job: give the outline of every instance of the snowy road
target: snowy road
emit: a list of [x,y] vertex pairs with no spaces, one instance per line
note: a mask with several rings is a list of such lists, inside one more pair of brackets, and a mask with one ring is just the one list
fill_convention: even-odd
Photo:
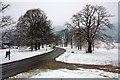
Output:
[[29,58],[21,60],[8,63],[2,64],[2,77],[3,79],[14,75],[19,73],[30,69],[42,64],[44,61],[48,61],[52,59],[54,59],[59,56],[63,53],[65,52],[65,50],[60,48],[55,48],[53,51],[49,52],[46,54],[39,55]]
[[[94,54],[86,54],[84,50],[80,51],[74,48],[75,49],[72,49],[68,47],[66,47],[66,52],[60,56],[56,59],[58,61],[49,61],[49,62],[44,64],[44,65],[38,67],[38,68],[30,70],[30,71],[23,73],[17,75],[11,78],[118,78],[118,73],[120,70],[117,65],[118,61],[118,50],[117,48],[109,50],[103,49],[104,48],[97,49],[92,53]],[[75,51],[74,52],[74,53],[71,52]]]

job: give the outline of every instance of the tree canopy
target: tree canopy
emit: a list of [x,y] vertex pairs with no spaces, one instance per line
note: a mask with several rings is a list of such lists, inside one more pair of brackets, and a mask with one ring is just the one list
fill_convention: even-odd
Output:
[[40,9],[31,9],[27,11],[24,15],[19,18],[19,23],[18,21],[17,28],[18,32],[22,32],[24,36],[24,39],[22,39],[28,42],[26,43],[30,43],[31,47],[31,50],[33,50],[33,46],[35,46],[35,50],[37,50],[38,46],[39,48],[42,43],[42,45],[44,44],[48,44],[48,41],[50,44],[50,35],[52,35],[52,30],[51,26],[52,24],[50,20],[48,20],[46,14]]
[[[91,53],[92,53],[92,44],[94,44],[95,39],[99,38],[101,41],[108,42],[107,40],[111,41],[110,40],[111,37],[103,33],[103,31],[107,30],[108,28],[111,29],[112,29],[113,25],[110,21],[109,18],[113,17],[112,15],[108,13],[105,7],[96,5],[88,5],[90,4],[87,5],[80,11],[72,16],[71,21],[71,25],[75,25],[72,27],[75,27],[77,31],[76,36],[78,36],[77,40],[78,39],[82,41],[85,39],[88,44],[88,51],[86,52]],[[79,32],[79,36],[78,34]]]

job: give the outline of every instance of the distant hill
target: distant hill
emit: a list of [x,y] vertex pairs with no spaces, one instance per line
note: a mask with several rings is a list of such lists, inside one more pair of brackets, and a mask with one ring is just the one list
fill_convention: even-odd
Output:
[[[111,36],[112,36],[115,41],[116,42],[120,42],[118,41],[118,37],[119,33],[118,35],[119,30],[118,32],[118,27],[117,23],[115,23],[113,29],[110,30],[109,28],[107,31],[104,32],[107,34]],[[61,31],[59,30],[65,29],[65,26],[59,25],[55,25],[57,26],[53,26],[54,30],[54,32]]]
[[111,36],[112,36],[116,43],[117,41],[118,43],[118,31],[119,33],[117,24],[114,24],[114,25],[113,29],[105,31],[105,33]]
[[55,32],[58,31],[63,30],[61,29],[65,29],[65,26],[60,25],[56,25],[54,26],[53,27]]

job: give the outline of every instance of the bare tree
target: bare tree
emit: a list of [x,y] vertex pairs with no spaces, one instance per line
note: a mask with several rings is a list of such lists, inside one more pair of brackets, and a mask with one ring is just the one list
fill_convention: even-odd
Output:
[[[6,4],[2,2],[0,2],[0,15],[1,13],[0,20],[0,28],[4,28],[10,26],[15,23],[11,17],[12,16],[8,16],[4,15],[5,10],[7,10],[7,9],[10,5],[11,4]],[[2,49],[3,47],[3,41],[4,43],[3,39],[6,35],[6,32],[2,32],[1,41],[2,39]]]
[[11,17],[12,16],[2,16],[2,20],[0,22],[0,27],[6,27],[11,25],[15,23]]
[[78,29],[76,29],[74,35],[74,40],[77,45],[78,49],[78,50],[82,50],[82,47],[85,45],[86,41],[84,37],[83,36],[84,33],[82,33],[80,28]]
[[78,12],[75,16],[76,19],[73,20],[75,24],[76,21],[79,25],[76,25],[81,28],[81,32],[79,32],[83,34],[81,34],[87,42],[88,44],[88,48],[87,53],[92,53],[92,45],[95,39],[95,37],[97,33],[100,33],[105,34],[101,31],[106,29],[107,31],[107,28],[112,29],[113,26],[109,20],[110,17],[112,17],[112,15],[107,13],[106,9],[102,6],[86,5],[83,9],[82,11]]
[[0,2],[0,12],[4,12],[4,10],[5,10],[11,5],[9,4],[5,4],[2,2]]
[[5,11],[10,5],[11,4],[5,4],[2,2],[0,2],[0,14],[2,14],[0,17],[1,17],[0,20],[0,27],[3,27],[11,25],[13,22],[12,18],[10,17],[12,16],[4,16],[3,14]]
[[67,23],[66,21],[65,26],[67,26],[68,31],[69,30],[70,42],[71,48],[73,48],[73,40],[75,28],[73,24],[68,22]]
[[74,15],[73,15],[71,19],[73,24],[74,24],[75,28],[76,28],[75,31],[74,35],[76,35],[74,37],[76,42],[77,42],[78,47],[78,51],[79,49],[82,50],[82,45],[85,41],[84,37],[85,33],[84,34],[83,28],[81,24],[81,17],[82,15],[78,13]]

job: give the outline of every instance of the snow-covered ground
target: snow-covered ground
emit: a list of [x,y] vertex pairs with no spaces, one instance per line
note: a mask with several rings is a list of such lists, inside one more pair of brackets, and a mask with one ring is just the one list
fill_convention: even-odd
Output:
[[40,72],[36,74],[36,73],[33,72],[35,71],[28,73],[26,72],[18,74],[18,75],[11,77],[9,78],[28,78],[28,80],[31,78],[118,78],[119,75],[117,73],[107,72],[99,70],[93,69],[89,69],[77,68],[80,70],[72,70],[64,69],[50,70],[52,69],[43,70],[39,71],[41,70],[36,70],[36,72]]
[[118,74],[116,73],[105,72],[103,71],[92,69],[84,69],[80,68],[79,70],[73,70],[63,69],[53,70],[49,70],[45,72],[42,72],[38,74],[31,77],[32,78],[118,78]]
[[[57,58],[55,59],[58,61],[60,61],[68,63],[86,64],[105,65],[111,65],[118,66],[118,47],[116,47],[113,49],[107,50],[102,47],[98,49],[96,47],[95,51],[92,52],[94,53],[89,54],[91,53],[85,53],[85,50],[79,51],[81,50],[77,50],[77,48],[70,49],[72,48],[68,47],[62,47],[67,50],[66,51],[66,52]],[[75,70],[61,69],[62,68],[54,70],[49,69],[45,70],[38,70],[28,73],[27,72],[19,74],[13,77],[14,78],[118,78],[118,74],[117,73],[107,72],[100,70],[92,69],[88,69],[78,68],[78,70]]]
[[[71,49],[70,47],[65,48],[64,46],[64,49],[66,49],[66,52],[57,58],[55,59],[58,61],[60,61],[68,63],[73,63],[84,64],[88,64],[103,65],[111,65],[118,66],[118,55],[119,57],[118,52],[118,48],[110,49],[108,50],[104,48],[94,49],[96,50],[92,52],[94,53],[89,54],[91,53],[85,53],[85,50],[79,51],[81,50],[77,50],[77,48],[76,48]],[[75,53],[72,53],[73,52]]]
[[21,49],[23,48],[19,49],[10,49],[11,53],[10,56],[11,56],[9,61],[8,58],[5,58],[6,53],[6,49],[0,49],[0,64],[6,63],[19,60],[27,58],[38,55],[42,55],[41,54],[49,52],[53,50],[51,47],[47,47],[47,51],[46,48],[42,48],[39,50],[35,51],[31,51],[28,49]]
[[[86,64],[104,65],[109,65],[118,66],[118,47],[116,46],[112,49],[110,49],[108,50],[102,47],[101,46],[98,50],[96,47],[95,51],[92,52],[94,53],[89,54],[91,53],[85,53],[85,50],[79,51],[81,50],[77,50],[77,48],[70,49],[72,48],[68,47],[62,47],[67,50],[66,51],[66,52],[57,58],[55,59],[58,61],[60,61],[68,63]],[[42,72],[36,75],[31,77],[32,78],[118,78],[118,74],[116,73],[107,72],[99,70],[91,69],[85,69],[79,68],[79,70],[71,70],[65,69],[51,70],[45,71],[47,72]]]

